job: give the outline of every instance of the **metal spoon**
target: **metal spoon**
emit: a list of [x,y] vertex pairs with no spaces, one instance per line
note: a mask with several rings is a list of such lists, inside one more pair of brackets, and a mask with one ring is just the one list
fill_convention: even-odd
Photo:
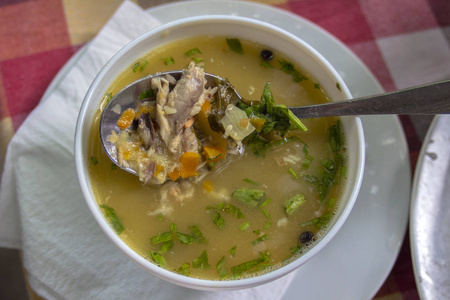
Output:
[[[323,104],[295,107],[288,108],[300,119],[334,116],[365,115],[402,114],[418,115],[433,114],[450,114],[450,80],[443,81],[382,94]],[[169,71],[148,76],[137,81],[129,85],[115,95],[108,103],[103,110],[100,122],[100,136],[102,144],[107,154],[113,162],[123,169],[133,174],[138,175],[135,171],[119,164],[117,155],[116,146],[107,140],[112,130],[117,130],[117,122],[120,116],[114,109],[119,104],[121,111],[130,108],[136,108],[140,102],[139,97],[142,92],[149,89],[152,77],[165,76],[169,75],[173,77],[177,80],[181,77],[182,71]],[[212,86],[216,86],[218,81],[224,81],[224,79],[213,74],[205,73],[205,77],[207,81],[206,87]],[[230,91],[234,100],[238,100],[242,99],[238,92],[230,85]]]

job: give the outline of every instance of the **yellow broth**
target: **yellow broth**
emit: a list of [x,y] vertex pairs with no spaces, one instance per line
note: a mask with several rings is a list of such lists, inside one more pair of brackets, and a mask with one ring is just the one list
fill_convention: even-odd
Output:
[[[206,242],[192,242],[189,246],[181,243],[174,232],[173,248],[164,254],[167,270],[180,271],[180,267],[189,265],[189,276],[204,279],[221,280],[216,267],[221,258],[229,275],[228,279],[258,274],[280,267],[309,248],[298,241],[301,232],[310,231],[314,234],[314,240],[320,238],[321,228],[316,224],[304,225],[309,221],[334,210],[338,201],[341,182],[334,184],[328,198],[324,203],[320,202],[316,184],[304,180],[303,175],[313,175],[320,179],[324,169],[322,159],[334,159],[329,143],[328,128],[336,123],[337,119],[327,118],[303,120],[309,131],[295,133],[307,146],[308,152],[314,159],[308,168],[302,167],[305,156],[303,142],[294,142],[275,147],[263,157],[256,156],[248,149],[242,157],[228,154],[226,161],[220,161],[209,174],[198,183],[193,183],[193,179],[185,179],[176,183],[170,181],[162,186],[142,184],[137,177],[115,167],[105,154],[100,143],[98,130],[99,114],[93,123],[90,135],[89,154],[91,158],[90,171],[93,192],[99,205],[106,205],[114,210],[124,227],[119,237],[134,250],[149,261],[153,261],[150,252],[157,253],[162,244],[153,245],[151,239],[159,234],[172,231],[192,235],[191,226],[198,226]],[[259,100],[265,83],[269,82],[276,102],[292,106],[328,102],[327,97],[316,82],[305,71],[300,71],[309,79],[294,83],[293,77],[280,69],[280,60],[290,61],[275,51],[270,67],[262,65],[260,53],[264,46],[241,40],[245,53],[241,54],[231,51],[224,37],[198,37],[175,42],[154,50],[124,71],[110,87],[109,92],[114,94],[130,83],[147,75],[170,70],[179,70],[185,68],[193,58],[202,60],[199,64],[208,72],[227,78],[245,98]],[[264,200],[270,198],[270,202],[263,207],[251,207],[231,197],[232,192],[240,188],[260,189],[265,192]],[[270,262],[261,264],[238,277],[233,275],[231,267],[257,259],[263,253],[270,253]],[[284,208],[285,201],[300,192],[308,200],[289,217]],[[228,203],[240,209],[245,218],[239,218],[234,214],[216,208],[223,203]],[[162,195],[176,184],[179,194],[191,196],[181,200],[169,193],[168,199],[161,203]],[[209,268],[194,268],[194,261],[206,250]],[[222,230],[213,221],[218,213],[225,220]],[[202,52],[189,56],[185,52],[196,47]],[[263,236],[269,239],[260,242],[254,241]],[[174,63],[166,65],[167,58],[172,58]],[[174,210],[166,214],[168,206]]]

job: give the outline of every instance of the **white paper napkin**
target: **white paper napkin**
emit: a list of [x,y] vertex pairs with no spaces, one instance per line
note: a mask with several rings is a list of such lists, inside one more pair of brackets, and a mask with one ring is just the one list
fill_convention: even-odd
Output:
[[30,115],[15,135],[9,146],[0,191],[0,247],[22,248],[25,268],[28,272],[28,280],[33,290],[45,299],[280,299],[292,280],[293,273],[274,282],[254,288],[228,292],[205,292],[179,287],[161,280],[141,269],[122,254],[103,233],[95,221],[83,199],[76,177],[73,153],[73,143],[76,120],[83,98],[95,76],[112,55],[132,39],[160,24],[132,2],[124,2],[119,9],[98,35],[79,55],[78,60],[55,88]]

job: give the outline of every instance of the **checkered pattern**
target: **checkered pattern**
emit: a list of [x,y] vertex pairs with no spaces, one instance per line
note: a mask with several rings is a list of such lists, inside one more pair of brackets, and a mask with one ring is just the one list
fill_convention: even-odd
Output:
[[[450,78],[450,1],[444,0],[254,0],[258,2],[275,6],[302,16],[317,24],[338,38],[359,56],[375,75],[387,91]],[[0,171],[4,158],[6,145],[28,115],[39,102],[46,89],[56,74],[77,50],[92,38],[120,4],[121,0],[0,0]],[[410,257],[409,242],[407,236],[393,271],[375,298],[381,299],[418,299]],[[414,168],[422,141],[416,131],[416,124],[410,117],[402,116],[401,120],[409,146],[411,162]],[[144,9],[154,5],[174,1],[136,0]]]

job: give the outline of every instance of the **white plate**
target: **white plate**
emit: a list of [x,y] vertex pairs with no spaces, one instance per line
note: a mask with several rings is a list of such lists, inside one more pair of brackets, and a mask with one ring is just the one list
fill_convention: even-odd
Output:
[[[398,118],[391,116],[362,117],[366,140],[366,164],[364,178],[359,197],[347,221],[331,242],[317,255],[298,270],[291,286],[283,299],[336,299],[359,300],[372,298],[384,282],[396,259],[405,234],[409,210],[410,188],[410,175],[409,155],[404,135]],[[209,14],[236,15],[262,20],[280,27],[303,39],[321,53],[338,71],[355,97],[383,92],[382,88],[372,74],[356,56],[335,38],[312,23],[293,14],[269,6],[247,2],[231,1],[208,1],[179,2],[152,8],[147,11],[150,15],[163,23],[186,17]],[[43,101],[63,79],[65,74],[74,66],[85,49],[84,47],[67,63],[54,79],[43,97]]]
[[416,281],[421,299],[450,299],[450,202],[450,153],[449,149],[450,141],[450,115],[435,116],[429,129],[421,150],[415,174],[411,203],[410,231],[412,255]]

